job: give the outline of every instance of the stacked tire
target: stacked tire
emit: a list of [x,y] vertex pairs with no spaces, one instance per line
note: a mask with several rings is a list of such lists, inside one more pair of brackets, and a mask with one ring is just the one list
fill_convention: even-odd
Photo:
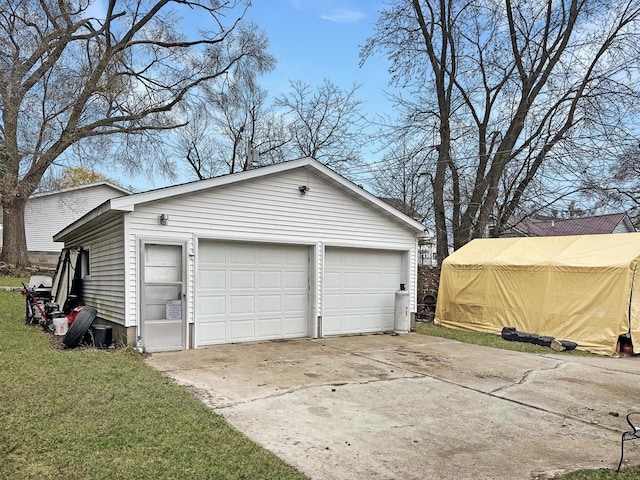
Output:
[[75,319],[69,328],[63,340],[63,344],[68,348],[73,348],[78,346],[91,326],[97,315],[97,311],[95,308],[88,306],[84,306]]
[[558,351],[573,350],[579,345],[574,342],[566,340],[558,340],[551,336],[547,336],[524,332],[517,331],[515,327],[503,327],[501,334],[502,338],[509,341],[515,341],[525,343],[529,343],[546,347],[551,347],[553,350]]

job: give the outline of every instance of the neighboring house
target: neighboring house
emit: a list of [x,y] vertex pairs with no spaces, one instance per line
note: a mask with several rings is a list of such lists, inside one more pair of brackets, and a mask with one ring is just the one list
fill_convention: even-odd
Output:
[[419,266],[437,266],[437,246],[435,237],[430,230],[426,229],[424,235],[418,239],[418,253],[419,257],[418,262]]
[[513,220],[509,222],[509,226],[501,236],[506,237],[522,237],[527,236],[531,237],[554,236],[585,235],[596,234],[629,233],[636,231],[634,226],[629,217],[624,213],[566,218],[527,218],[520,221]]
[[404,282],[410,294],[411,313],[416,311],[417,258],[418,240],[425,227],[311,158],[301,159],[210,179],[155,190],[109,200],[55,235],[55,240],[64,242],[66,248],[82,248],[88,265],[82,283],[85,302],[96,307],[100,321],[113,326],[115,339],[132,343],[139,334],[148,351],[177,350],[233,342],[387,331],[394,330],[394,294]]
[[[25,227],[27,243],[27,248],[31,262],[38,265],[55,266],[63,245],[54,241],[52,236],[63,228],[81,217],[108,199],[124,195],[128,195],[132,192],[106,181],[103,181],[55,191],[34,194],[28,199],[25,211]],[[2,240],[0,236],[0,246]]]

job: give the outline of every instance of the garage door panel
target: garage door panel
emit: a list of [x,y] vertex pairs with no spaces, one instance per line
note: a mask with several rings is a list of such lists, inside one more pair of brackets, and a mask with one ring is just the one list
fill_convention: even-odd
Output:
[[209,339],[210,343],[221,343],[225,342],[226,338],[226,322],[222,320],[223,321],[214,321],[205,323],[200,326],[200,335],[208,339]]
[[341,320],[342,317],[339,315],[325,315],[322,320],[323,322],[323,329],[326,334],[330,334],[327,332],[338,332],[342,331]]
[[279,247],[261,246],[258,248],[256,248],[257,256],[257,261],[259,265],[282,265],[282,253]]
[[370,309],[380,309],[384,307],[385,303],[385,299],[383,294],[375,293],[367,293],[362,295],[364,301],[364,305],[365,305]]
[[363,286],[368,289],[371,288],[380,288],[384,285],[382,280],[383,276],[381,273],[366,273],[363,275],[364,279]]
[[386,331],[393,329],[393,323],[395,292],[402,280],[402,252],[392,251],[369,250],[327,247],[325,255],[325,280],[323,318],[323,331],[324,335]]
[[359,293],[345,293],[342,297],[342,306],[343,310],[354,309],[360,309],[363,307],[362,302],[362,295]]
[[283,261],[284,265],[291,266],[296,266],[298,267],[308,265],[309,260],[308,251],[306,248],[299,248],[294,250],[290,249],[285,249],[283,252]]
[[229,285],[231,289],[253,289],[255,286],[255,271],[231,270],[230,273],[230,285]]
[[363,259],[361,253],[350,253],[343,255],[342,262],[343,266],[350,267],[355,267],[359,270],[363,265]]
[[251,266],[255,265],[256,261],[255,256],[255,248],[250,244],[241,244],[233,244],[228,247],[228,257],[227,255],[228,262],[226,263],[233,265],[244,265]]
[[285,311],[291,314],[298,314],[296,315],[305,314],[308,308],[308,298],[305,292],[300,294],[287,294],[284,298]]
[[308,273],[305,269],[304,271],[288,271],[284,272],[284,286],[286,289],[297,288],[308,288]]
[[396,272],[392,273],[387,273],[383,274],[383,285],[386,291],[393,290],[394,292],[398,290],[400,285],[401,280]]
[[226,315],[226,296],[200,296],[198,303],[199,313],[202,315]]
[[199,288],[204,289],[222,289],[226,288],[226,273],[223,271],[217,270],[201,269],[199,275],[198,280],[198,284]]
[[[199,258],[198,265],[199,285],[198,294],[201,298],[196,313],[197,345],[290,337],[302,337],[308,335],[309,248],[302,246],[286,246],[251,243],[203,241],[199,245]],[[227,263],[215,264],[210,261],[200,261],[204,258],[208,260],[215,258],[219,260],[224,259]],[[225,325],[224,332],[220,325]]]
[[282,302],[281,295],[258,295],[258,314],[267,313],[280,312],[282,309]]
[[266,289],[270,288],[274,289],[278,289],[282,288],[282,271],[262,271],[258,273],[258,285],[257,285],[259,289]]
[[255,324],[255,320],[252,318],[247,318],[237,319],[230,323],[230,341],[243,341],[251,340],[256,338]]
[[383,266],[392,268],[393,269],[398,267],[398,257],[396,252],[387,252],[387,254],[382,257],[383,262]]
[[294,320],[285,319],[283,323],[283,329],[282,336],[288,338],[293,338],[300,337],[308,335],[307,328],[301,327],[300,323]]
[[341,284],[342,288],[358,288],[358,289],[362,287],[362,272],[343,272]]
[[358,333],[363,331],[362,326],[362,316],[359,311],[357,314],[350,315],[345,313],[342,318],[342,325],[343,333]]
[[280,317],[274,318],[261,319],[258,323],[258,330],[259,328],[258,336],[262,338],[273,337],[278,337],[282,336],[282,323]]
[[378,328],[380,324],[388,329],[393,329],[393,322],[389,322],[385,313],[381,312],[372,312],[371,314],[363,316],[363,328],[367,330],[372,330]]
[[229,295],[229,302],[230,306],[229,310],[229,314],[233,315],[240,314],[255,313],[254,299],[254,295]]
[[217,249],[205,248],[203,249],[199,249],[198,254],[199,262],[201,266],[208,265],[225,265],[227,262],[227,249]]
[[[329,289],[336,288],[341,288],[341,272],[335,272],[325,271],[324,279],[325,287]],[[328,268],[328,265],[325,264],[325,268]]]

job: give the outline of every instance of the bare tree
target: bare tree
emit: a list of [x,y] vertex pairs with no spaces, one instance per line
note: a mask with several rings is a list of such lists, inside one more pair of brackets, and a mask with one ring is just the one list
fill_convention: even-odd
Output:
[[178,156],[186,158],[189,169],[194,171],[200,179],[207,178],[226,173],[233,173],[266,164],[284,161],[283,148],[291,140],[291,136],[282,116],[266,106],[267,93],[258,83],[259,76],[272,70],[275,65],[275,57],[266,53],[268,42],[263,34],[264,55],[244,59],[234,75],[228,75],[225,80],[204,89],[200,105],[191,114],[187,113],[188,125],[176,131],[176,140],[174,146]]
[[637,134],[640,44],[640,3],[636,0],[487,1],[475,0],[396,0],[382,13],[373,36],[362,51],[362,60],[377,51],[386,52],[391,63],[391,83],[407,92],[406,108],[412,123],[431,127],[436,133],[430,144],[437,145],[438,158],[432,173],[433,199],[439,261],[447,256],[447,227],[451,226],[455,249],[474,238],[485,235],[491,215],[497,216],[497,228],[501,229],[545,173],[560,172],[560,178],[551,180],[550,188],[564,188],[572,170],[579,171],[592,160],[614,152],[623,139]]
[[592,170],[586,170],[583,175],[585,196],[596,200],[598,206],[608,206],[617,211],[626,211],[636,227],[640,229],[640,145],[628,146],[615,160],[615,164],[607,166],[609,175],[596,175]]
[[[95,158],[109,151],[120,159],[138,160],[145,148],[155,149],[153,158],[166,158],[159,143],[146,138],[181,125],[168,113],[188,98],[191,92],[230,73],[245,58],[262,54],[263,46],[255,28],[243,28],[241,20],[249,1],[133,0],[108,0],[102,13],[94,10],[102,3],[89,0],[17,0],[0,4],[0,95],[2,114],[0,149],[0,192],[4,216],[4,241],[0,260],[21,266],[28,264],[24,226],[24,210],[27,199],[38,185],[44,173],[55,160],[81,151]],[[181,31],[180,11],[191,16],[196,15],[206,30]],[[108,143],[108,139],[118,140],[120,149],[116,150]]]
[[[228,173],[260,167],[263,161],[274,157],[290,140],[290,135],[286,128],[277,128],[283,124],[283,120],[273,109],[266,106],[267,92],[258,85],[256,76],[252,74],[244,76],[228,88],[208,95],[209,103],[212,107],[214,130],[216,134],[217,142],[220,147],[218,157],[224,160],[228,167]],[[278,156],[276,162],[285,160]]]
[[399,142],[394,150],[390,149],[379,164],[374,164],[371,169],[372,177],[371,186],[378,197],[388,198],[400,201],[406,210],[405,213],[415,217],[422,222],[432,219],[432,201],[429,182],[425,172],[430,161],[429,152],[423,152],[420,146],[412,145]]
[[214,177],[225,172],[215,160],[217,152],[216,146],[211,134],[211,118],[207,106],[202,103],[197,103],[186,109],[185,116],[188,120],[185,125],[175,129],[171,134],[168,142],[178,159],[185,159],[186,166],[178,162],[188,173],[195,173],[200,180]]
[[364,126],[364,119],[360,111],[361,101],[355,97],[358,86],[346,91],[326,80],[318,87],[299,81],[291,83],[291,90],[277,97],[272,107],[267,106],[267,92],[259,86],[257,73],[263,73],[256,68],[247,68],[243,73],[207,89],[204,102],[207,115],[189,120],[196,123],[180,132],[187,136],[179,145],[179,151],[203,151],[197,142],[203,145],[208,141],[212,146],[207,160],[199,156],[199,163],[188,159],[189,164],[202,179],[223,172],[229,173],[281,162],[295,158],[309,156],[343,173],[360,161],[360,149],[366,140],[360,129]]
[[350,167],[358,164],[361,160],[360,150],[367,140],[362,131],[364,124],[364,118],[361,111],[362,101],[356,97],[359,87],[355,84],[348,90],[344,90],[326,79],[320,85],[314,88],[311,84],[300,81],[290,83],[291,91],[281,95],[276,99],[276,106],[285,110],[293,137],[290,146],[292,157],[311,157],[340,172],[346,173]]

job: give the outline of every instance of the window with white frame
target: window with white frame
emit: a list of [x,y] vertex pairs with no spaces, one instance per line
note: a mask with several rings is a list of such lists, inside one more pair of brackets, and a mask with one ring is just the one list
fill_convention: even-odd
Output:
[[85,279],[90,277],[91,273],[91,258],[90,251],[89,247],[83,247],[80,252],[80,278]]

